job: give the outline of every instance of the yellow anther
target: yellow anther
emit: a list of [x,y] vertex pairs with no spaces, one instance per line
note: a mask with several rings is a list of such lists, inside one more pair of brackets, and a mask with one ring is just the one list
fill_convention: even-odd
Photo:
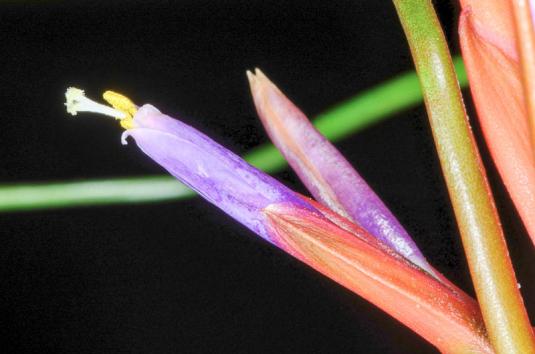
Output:
[[126,129],[129,129],[133,127],[133,117],[137,111],[137,106],[127,97],[119,93],[112,91],[107,91],[103,93],[103,99],[107,101],[112,107],[124,113],[126,117],[121,119],[120,122],[121,126]]
[[103,98],[113,106],[113,108],[109,106],[98,103],[86,97],[84,91],[75,87],[71,87],[66,90],[65,95],[66,100],[65,105],[68,113],[75,115],[79,112],[91,112],[113,117],[119,120],[122,127],[126,129],[130,129],[134,127],[133,117],[137,112],[137,106],[128,98],[118,93],[111,91],[107,91],[103,94]]

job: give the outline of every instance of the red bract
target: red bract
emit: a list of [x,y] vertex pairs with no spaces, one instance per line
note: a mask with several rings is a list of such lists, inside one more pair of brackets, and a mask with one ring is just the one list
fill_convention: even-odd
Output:
[[444,353],[494,353],[489,344],[477,304],[461,291],[449,287],[419,269],[399,255],[385,247],[377,247],[377,240],[370,241],[365,231],[355,226],[350,228],[354,233],[342,229],[322,217],[303,209],[297,210],[282,204],[272,204],[264,210],[274,238],[280,247],[305,263],[376,305],[419,334]]

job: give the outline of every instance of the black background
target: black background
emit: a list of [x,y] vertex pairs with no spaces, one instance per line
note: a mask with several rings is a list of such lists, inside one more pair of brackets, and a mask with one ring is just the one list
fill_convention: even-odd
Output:
[[[139,103],[150,102],[168,114],[178,116],[240,154],[268,139],[256,118],[244,71],[259,66],[310,116],[412,67],[410,54],[391,1],[343,1],[166,1],[11,3],[0,7],[0,123],[0,182],[86,179],[163,173],[162,169],[137,150],[135,144],[120,145],[121,128],[112,121],[87,114],[74,119],[64,112],[64,88],[73,85],[86,89],[89,96],[98,98],[104,89],[117,89]],[[9,352],[152,353],[190,352],[373,353],[434,353],[434,348],[378,309],[256,237],[212,206],[199,199],[181,202],[0,214],[0,296],[2,337]],[[469,293],[473,291],[423,107],[408,110],[337,145],[402,221],[434,265]],[[529,310],[534,315],[533,249],[484,148],[480,143],[502,218],[510,248]],[[436,2],[449,40],[456,51],[455,27],[458,9],[454,2]],[[294,189],[305,191],[290,171],[276,176]],[[476,136],[483,142],[476,123]]]

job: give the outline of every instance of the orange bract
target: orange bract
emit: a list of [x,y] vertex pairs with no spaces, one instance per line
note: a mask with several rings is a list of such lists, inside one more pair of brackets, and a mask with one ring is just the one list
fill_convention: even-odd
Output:
[[535,243],[535,171],[535,158],[532,147],[528,114],[522,82],[522,70],[515,40],[514,18],[510,2],[506,1],[484,1],[466,0],[461,2],[465,8],[461,16],[459,28],[461,46],[473,97],[484,135],[493,158],[504,182],[534,243]]

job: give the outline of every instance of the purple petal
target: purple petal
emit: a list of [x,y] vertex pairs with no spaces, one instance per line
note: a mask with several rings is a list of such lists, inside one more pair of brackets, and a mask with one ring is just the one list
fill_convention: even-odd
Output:
[[248,72],[252,93],[258,114],[271,139],[315,198],[326,206],[353,221],[413,263],[433,274],[435,273],[412,239],[395,217],[364,180],[334,146],[318,132],[303,113],[261,72],[257,69],[255,76]]
[[284,203],[315,210],[295,195],[295,193],[268,175],[251,166],[239,157],[192,127],[161,113],[154,107],[147,104],[140,108],[134,118],[134,128],[124,132],[123,141],[128,136],[132,136],[142,151],[166,169],[174,176],[193,189],[209,201],[267,240],[271,241],[264,225],[265,217],[261,210],[273,203]]
[[195,129],[161,113],[151,105],[143,105],[134,116],[133,128],[124,132],[123,141],[131,135],[143,151],[173,175],[265,239],[354,292],[362,296],[414,330],[439,348],[445,351],[460,349],[484,351],[488,348],[477,304],[461,291],[447,283],[441,283],[356,225],[327,208],[296,194]]

